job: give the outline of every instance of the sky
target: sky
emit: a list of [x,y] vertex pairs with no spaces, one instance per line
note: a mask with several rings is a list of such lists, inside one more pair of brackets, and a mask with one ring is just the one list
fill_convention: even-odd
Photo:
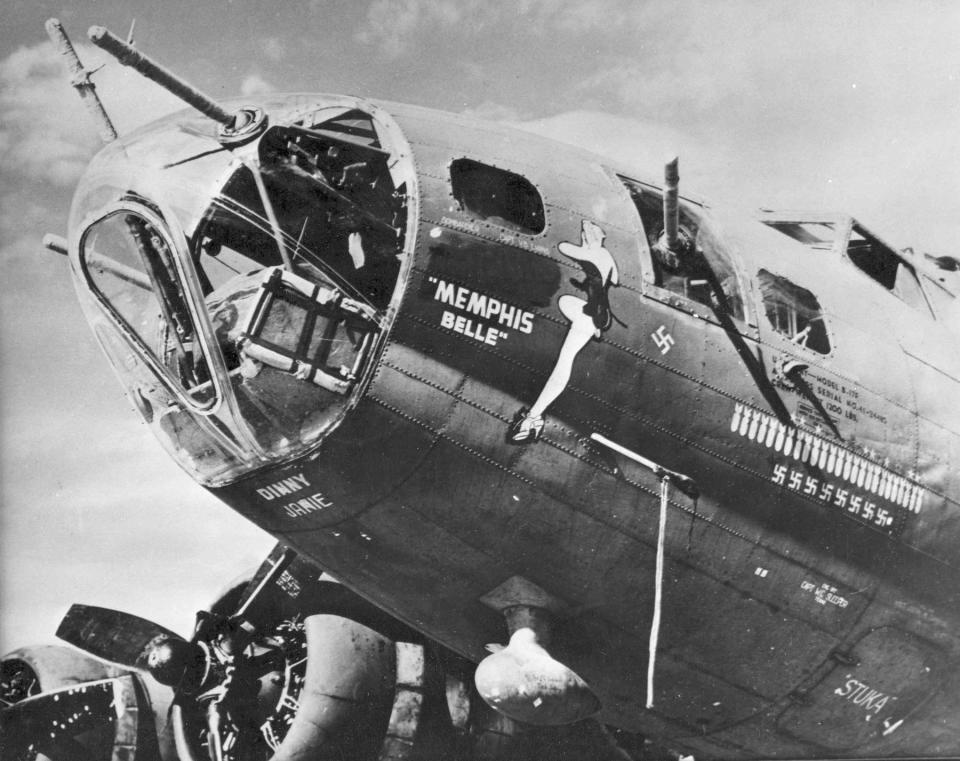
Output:
[[[327,0],[83,1],[7,0],[0,25],[0,653],[28,644],[52,642],[56,626],[71,601],[122,608],[187,634],[195,612],[238,574],[256,565],[272,544],[270,538],[207,495],[172,463],[136,416],[95,343],[75,301],[65,259],[42,249],[44,233],[64,234],[72,189],[99,143],[97,132],[72,89],[42,25],[49,16],[61,19],[88,69],[107,61],[86,39],[88,26],[103,25],[125,38],[132,22],[137,46],[215,98],[270,91],[338,92],[405,102],[506,122],[601,152],[647,176],[658,176],[664,158],[679,153],[683,190],[749,207],[850,211],[892,244],[956,256],[960,216],[960,3],[888,0],[701,0],[359,0],[349,3]],[[99,93],[122,133],[180,106],[172,97],[113,61],[94,74]]]

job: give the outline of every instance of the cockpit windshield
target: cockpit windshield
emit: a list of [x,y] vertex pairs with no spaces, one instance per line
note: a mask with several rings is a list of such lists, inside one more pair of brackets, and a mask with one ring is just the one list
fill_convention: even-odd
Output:
[[[408,189],[415,181],[411,167],[382,145],[383,126],[359,110],[336,109],[334,117],[316,122],[309,117],[269,129],[235,161],[188,231],[137,193],[126,191],[112,209],[89,224],[81,240],[80,259],[87,286],[116,329],[97,332],[141,411],[183,465],[202,481],[219,482],[262,462],[302,451],[315,443],[342,417],[363,377],[397,294],[407,242]],[[123,341],[136,347],[137,367],[133,368]],[[180,186],[186,197],[198,191]],[[164,168],[177,171],[175,161]]]
[[909,263],[904,255],[885,243],[854,219],[846,215],[766,211],[761,216],[761,222],[814,250],[831,251],[847,260],[859,271],[867,276],[877,284],[915,309],[932,316],[931,308],[925,297],[923,288],[914,267]]

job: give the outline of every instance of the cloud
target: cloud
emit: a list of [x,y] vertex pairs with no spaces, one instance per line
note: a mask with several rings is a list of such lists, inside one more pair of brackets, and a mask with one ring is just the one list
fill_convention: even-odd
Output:
[[240,93],[245,96],[257,94],[275,92],[278,88],[269,82],[257,73],[251,73],[245,77],[240,86]]
[[697,159],[708,154],[708,149],[689,135],[662,123],[614,115],[598,111],[582,110],[555,115],[551,117],[516,123],[520,128],[609,157],[614,165],[625,170],[633,169],[642,179],[661,168],[665,159],[678,154]]
[[80,175],[97,143],[96,131],[77,130],[77,126],[85,116],[79,97],[70,97],[70,88],[52,45],[44,43],[33,47],[22,47],[0,62],[0,110],[4,115],[0,130],[0,145],[4,149],[0,161],[0,172],[7,178],[24,175],[62,187],[72,185]]
[[[50,639],[66,609],[73,601],[124,609],[188,634],[194,611],[207,607],[217,590],[243,570],[255,567],[274,543],[271,538],[199,488],[162,453],[159,447],[129,413],[111,422],[113,441],[107,440],[100,457],[104,467],[91,469],[91,457],[78,454],[75,462],[59,460],[49,478],[44,457],[29,463],[33,486],[14,495],[5,492],[4,560],[17,563],[19,584],[4,586],[3,602],[5,611],[17,611],[17,617],[4,616],[0,624],[0,651]],[[102,429],[86,433],[85,440],[101,442]]]
[[278,37],[269,37],[261,40],[261,49],[266,58],[275,63],[280,62],[285,56],[287,47]]
[[525,25],[535,32],[542,33],[560,32],[574,35],[589,32],[601,31],[608,35],[635,29],[637,20],[642,18],[647,12],[643,4],[630,0],[519,0],[516,5],[516,15],[523,17]]
[[528,36],[539,37],[559,33],[576,36],[588,32],[620,33],[635,26],[634,22],[645,15],[642,7],[633,0],[440,0],[434,3],[427,0],[376,0],[369,8],[356,36],[361,43],[378,46],[386,56],[395,57],[410,50],[417,35],[433,41],[439,32],[446,36],[458,29],[463,36],[475,37],[478,32],[490,30],[501,36],[506,26],[521,29]]
[[355,37],[362,43],[375,46],[388,57],[396,57],[405,51],[411,37],[418,31],[449,27],[462,19],[464,13],[463,6],[468,9],[476,4],[469,2],[461,4],[447,0],[432,2],[428,0],[377,0],[371,4],[364,21]]
[[637,4],[623,22],[635,37],[632,49],[624,45],[623,29],[612,28],[605,45],[570,83],[584,108],[672,125],[710,150],[695,168],[710,196],[718,192],[750,205],[803,206],[852,212],[867,219],[893,239],[941,249],[953,246],[960,193],[960,176],[955,162],[942,159],[960,152],[960,51],[954,43],[960,7],[928,2],[917,12],[891,2],[833,4],[813,1],[796,7],[752,2],[692,3],[679,0],[668,5]]
[[[0,104],[4,117],[0,132],[0,145],[3,149],[4,170],[27,171],[37,177],[57,184],[72,183],[97,145],[97,127],[68,81],[65,65],[51,43],[45,42],[32,46],[19,48],[0,63]],[[83,44],[75,46],[85,66],[91,71],[103,67],[93,75],[93,81],[110,117],[121,134],[172,111],[184,107],[183,102],[161,88],[145,81],[143,77],[118,63],[97,48]]]
[[[747,206],[800,206],[852,212],[898,243],[911,243],[931,250],[953,250],[960,200],[960,174],[953,159],[960,151],[960,48],[955,43],[960,6],[934,0],[921,0],[908,10],[893,0],[854,0],[841,4],[819,0],[799,4],[765,3],[755,0],[643,2],[632,0],[496,0],[429,3],[421,0],[379,0],[371,4],[356,37],[390,55],[445,55],[464,94],[482,102],[467,113],[503,121],[515,121],[518,114],[567,112],[606,114],[635,120],[649,136],[652,126],[684,135],[680,151],[689,187]],[[626,144],[616,154],[631,154]],[[588,133],[575,142],[594,140]]]
[[[65,64],[51,42],[20,47],[0,62],[0,167],[3,184],[0,188],[0,232],[7,241],[32,218],[60,216],[62,212],[52,213],[52,207],[62,207],[66,193],[75,185],[91,157],[102,144],[98,134],[98,126],[68,81]],[[112,121],[121,135],[155,118],[184,107],[182,101],[107,56],[102,50],[81,43],[75,47],[83,64],[91,71],[103,65],[93,76],[96,88]]]
[[[669,6],[651,6],[631,20],[633,33],[649,30],[633,55],[623,55],[623,48],[615,45],[598,68],[578,85],[581,91],[605,89],[630,109],[643,108],[674,122],[690,122],[709,116],[724,118],[726,124],[736,119],[759,119],[764,123],[789,121],[800,134],[811,120],[846,110],[850,102],[861,101],[872,109],[891,111],[899,107],[908,119],[916,112],[957,111],[955,82],[960,56],[953,45],[954,27],[934,24],[921,14],[906,13],[888,3],[872,4],[867,14],[863,4],[805,4],[802,9],[748,2],[709,4],[676,3]],[[842,127],[856,129],[871,116],[866,112]],[[938,51],[934,57],[924,51]]]
[[[68,82],[65,65],[51,43],[44,42],[33,46],[19,48],[0,63],[0,110],[5,115],[0,130],[0,170],[6,179],[19,176],[61,187],[73,186],[99,144],[97,126]],[[87,45],[77,45],[77,52],[88,69],[93,70],[106,63],[105,67],[94,75],[95,85],[109,115],[121,134],[173,110],[183,107],[183,103],[157,86],[147,83],[136,73],[107,58],[106,53]]]
[[521,0],[517,2],[497,0],[377,0],[371,4],[356,34],[357,41],[375,46],[388,57],[396,57],[410,50],[416,37],[421,36],[434,43],[438,32],[445,36],[457,30],[464,36],[475,37],[479,32],[492,30],[501,35],[505,24],[522,27],[525,32],[537,36],[558,31],[579,33],[600,28],[614,28],[625,21],[632,14],[631,3],[626,0]]

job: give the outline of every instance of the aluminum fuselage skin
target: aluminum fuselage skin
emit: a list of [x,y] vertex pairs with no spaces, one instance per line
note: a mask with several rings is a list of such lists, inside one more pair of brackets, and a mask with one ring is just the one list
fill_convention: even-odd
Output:
[[[702,209],[728,231],[746,301],[742,321],[658,287],[641,219],[620,176],[635,176],[602,158],[530,134],[458,116],[397,104],[378,104],[395,119],[410,146],[417,178],[412,246],[391,320],[351,409],[312,451],[212,489],[219,499],[387,611],[455,651],[479,661],[487,643],[507,641],[503,618],[481,599],[513,577],[525,578],[562,603],[550,651],[588,681],[603,703],[600,720],[708,758],[960,754],[960,479],[960,355],[955,333],[886,291],[840,256],[811,251],[751,220]],[[506,442],[507,427],[520,408],[530,406],[554,366],[570,324],[557,305],[583,271],[558,245],[579,242],[585,219],[601,227],[621,278],[608,294],[616,322],[577,354],[568,386],[548,411],[542,439],[521,447]],[[545,230],[531,235],[462,212],[450,191],[450,162],[465,158],[519,174],[535,186],[545,203]],[[760,269],[782,276],[817,295],[832,341],[828,355],[809,350],[771,329],[756,282]],[[648,640],[653,612],[660,480],[652,471],[591,439],[593,433],[697,481],[699,500],[671,488],[666,530],[663,605],[652,709],[645,709]],[[147,131],[147,150],[162,150],[164,139]],[[803,365],[799,377],[781,372],[792,358]]]

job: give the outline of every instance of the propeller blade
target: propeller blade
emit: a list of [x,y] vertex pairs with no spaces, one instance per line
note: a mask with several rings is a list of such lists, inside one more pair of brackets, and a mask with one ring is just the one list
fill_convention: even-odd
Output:
[[[29,697],[0,711],[0,746],[6,759],[33,759],[38,752],[56,759],[64,758],[77,759],[85,758],[86,752],[73,738],[88,731],[117,724],[137,715],[136,689],[131,675],[84,683]],[[129,734],[129,727],[125,727],[123,732],[118,726],[113,733],[118,736]]]
[[147,656],[163,641],[184,641],[182,637],[150,621],[131,614],[105,608],[75,604],[67,612],[56,633],[57,637],[96,657],[119,664],[128,668],[148,669]]
[[290,591],[284,587],[285,582],[290,583],[299,588],[301,584],[295,578],[283,579],[285,573],[297,556],[296,552],[278,543],[260,566],[244,590],[233,618],[255,629],[260,628],[263,619],[275,615],[278,595],[289,596]]

